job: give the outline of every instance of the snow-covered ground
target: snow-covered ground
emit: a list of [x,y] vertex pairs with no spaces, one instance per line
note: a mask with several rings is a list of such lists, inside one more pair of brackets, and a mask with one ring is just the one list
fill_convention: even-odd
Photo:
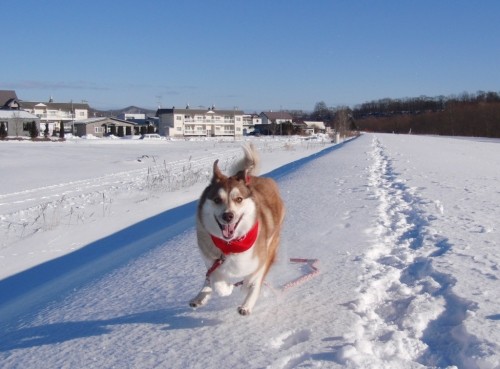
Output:
[[[499,232],[500,206],[500,142],[474,139],[365,134],[340,146],[314,141],[255,139],[264,163],[262,171],[277,180],[287,207],[280,255],[252,315],[242,318],[235,310],[243,295],[236,291],[228,298],[214,297],[207,306],[193,311],[187,304],[202,284],[205,270],[195,244],[194,222],[195,200],[209,179],[211,163],[218,157],[226,168],[241,154],[241,142],[185,141],[138,142],[134,141],[79,141],[60,143],[0,142],[2,176],[0,180],[0,367],[5,368],[342,368],[500,368],[500,275]],[[318,259],[319,274],[315,278],[289,288],[282,287],[312,271],[307,264],[288,262],[291,257]]]

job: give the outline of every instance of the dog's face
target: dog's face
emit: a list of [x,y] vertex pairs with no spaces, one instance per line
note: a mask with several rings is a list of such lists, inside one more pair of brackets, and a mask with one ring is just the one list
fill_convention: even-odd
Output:
[[251,195],[251,191],[248,185],[248,179],[245,173],[241,172],[234,176],[228,177],[222,174],[219,169],[216,161],[214,164],[214,171],[211,184],[205,189],[200,205],[200,219],[206,230],[211,234],[217,237],[228,241],[239,238],[248,233],[255,223],[256,217],[256,205]]

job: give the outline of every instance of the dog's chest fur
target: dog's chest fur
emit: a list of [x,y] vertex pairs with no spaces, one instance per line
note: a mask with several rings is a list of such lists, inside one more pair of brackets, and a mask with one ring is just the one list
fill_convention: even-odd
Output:
[[252,249],[242,253],[228,255],[220,268],[220,272],[226,275],[230,278],[242,278],[254,272],[257,268],[259,264],[259,260],[254,254]]

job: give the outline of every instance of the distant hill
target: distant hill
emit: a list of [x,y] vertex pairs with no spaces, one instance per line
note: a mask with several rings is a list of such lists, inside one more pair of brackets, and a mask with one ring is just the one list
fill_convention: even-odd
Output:
[[90,108],[89,111],[89,117],[99,116],[108,117],[114,117],[124,113],[131,114],[146,114],[146,116],[155,116],[156,110],[147,109],[134,106],[130,106],[122,109],[106,110],[101,110]]

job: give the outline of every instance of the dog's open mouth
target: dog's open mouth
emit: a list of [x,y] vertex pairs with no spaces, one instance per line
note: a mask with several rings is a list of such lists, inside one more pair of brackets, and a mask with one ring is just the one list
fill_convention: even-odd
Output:
[[243,215],[237,220],[239,221],[228,224],[221,224],[215,215],[215,219],[220,228],[222,232],[223,237],[226,239],[231,239],[234,235],[235,231],[241,220],[243,216]]

